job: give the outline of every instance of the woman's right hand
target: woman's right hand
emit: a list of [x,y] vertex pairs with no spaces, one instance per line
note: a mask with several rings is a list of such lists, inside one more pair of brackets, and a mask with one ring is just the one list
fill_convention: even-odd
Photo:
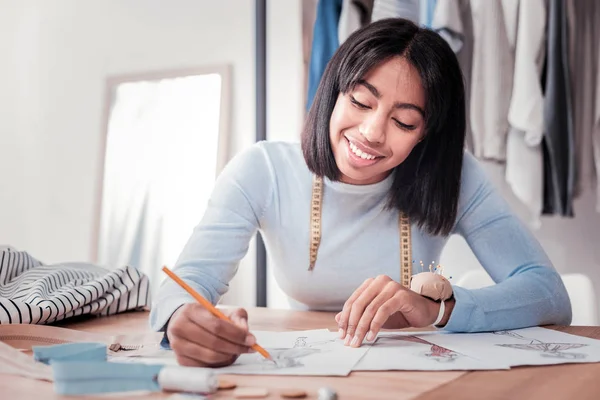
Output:
[[224,314],[228,316],[232,322],[225,321],[215,316],[198,303],[189,303],[182,306],[174,312],[167,327],[167,337],[180,365],[185,366],[210,367],[220,367],[232,364],[240,354],[252,352],[251,346],[255,344],[256,340],[254,336],[248,332],[247,313],[244,309],[225,310]]

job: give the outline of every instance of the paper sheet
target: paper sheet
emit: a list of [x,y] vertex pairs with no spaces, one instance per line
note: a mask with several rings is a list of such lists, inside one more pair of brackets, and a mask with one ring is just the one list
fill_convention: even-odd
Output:
[[430,342],[480,360],[486,363],[495,363],[513,366],[600,362],[600,341],[539,327],[488,333],[479,333],[423,335],[419,337]]
[[[342,340],[337,339],[337,334],[326,330],[311,330],[309,331],[275,332],[263,331],[253,331],[258,343],[267,350],[277,362],[276,364],[265,359],[262,355],[255,353],[241,355],[231,366],[214,369],[218,374],[288,375],[341,376],[347,376],[359,360],[365,355],[369,347],[352,348],[344,345]],[[137,362],[155,364],[177,365],[174,353],[169,350],[161,350],[143,357],[116,358],[109,360],[116,362]]]
[[366,354],[353,369],[357,371],[362,370],[416,370],[427,371],[462,370],[480,370],[509,369],[508,365],[497,362],[485,362],[451,350],[427,342],[426,334],[421,338],[415,336],[416,332],[381,332]]

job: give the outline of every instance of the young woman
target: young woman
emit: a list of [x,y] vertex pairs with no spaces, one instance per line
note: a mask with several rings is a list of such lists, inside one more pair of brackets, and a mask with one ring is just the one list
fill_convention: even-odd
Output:
[[[246,254],[251,237],[260,229],[279,285],[294,303],[304,309],[340,311],[335,318],[346,344],[359,347],[364,340],[371,340],[382,327],[391,328],[438,326],[450,331],[473,332],[516,328],[546,324],[570,324],[571,316],[570,302],[562,281],[538,243],[508,208],[471,155],[464,152],[465,112],[463,80],[457,59],[445,41],[435,33],[401,19],[379,20],[354,33],[341,45],[325,71],[303,130],[301,145],[281,142],[260,142],[235,157],[218,178],[205,214],[183,251],[174,271],[215,305],[236,272],[238,261]],[[245,310],[231,311],[232,324],[215,318],[174,283],[166,280],[158,293],[151,315],[151,327],[164,331],[181,365],[221,366],[229,364],[255,342],[248,330]],[[472,291],[454,285],[452,298],[441,304],[408,289],[406,281],[419,270],[420,261],[437,260],[450,234],[462,235],[497,285]]]

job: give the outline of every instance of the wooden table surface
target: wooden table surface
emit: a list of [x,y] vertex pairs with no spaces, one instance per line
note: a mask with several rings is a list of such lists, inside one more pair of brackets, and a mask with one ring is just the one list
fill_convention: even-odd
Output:
[[[308,398],[317,399],[316,390],[325,386],[335,389],[339,400],[354,399],[416,399],[420,400],[453,399],[600,399],[600,363],[585,364],[569,364],[549,366],[520,367],[509,370],[464,372],[460,371],[429,372],[397,371],[368,371],[353,372],[347,377],[257,376],[227,375],[226,379],[236,382],[240,386],[268,387],[271,399],[281,399],[279,390],[291,388],[301,388],[309,394]],[[251,330],[269,330],[278,331],[328,328],[336,330],[333,313],[305,312],[256,308],[248,310]],[[110,334],[141,334],[149,332],[147,312],[132,312],[109,317],[66,322],[58,326],[90,332]],[[15,376],[0,375],[0,399],[61,399],[74,397],[62,397],[55,394],[49,382],[35,381]],[[600,339],[600,327],[549,327],[573,334]],[[170,397],[165,392],[148,395],[110,396],[110,398],[148,398],[157,399]],[[210,399],[233,399],[231,391],[221,391]],[[86,396],[87,399],[106,399],[106,396]]]

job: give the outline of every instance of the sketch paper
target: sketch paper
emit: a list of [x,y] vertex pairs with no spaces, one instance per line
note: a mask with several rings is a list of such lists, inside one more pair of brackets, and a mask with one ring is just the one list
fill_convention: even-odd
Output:
[[509,369],[508,365],[496,362],[485,362],[434,344],[429,343],[425,339],[415,336],[415,332],[383,332],[378,335],[377,340],[371,345],[369,350],[352,370],[358,371],[363,370],[411,370],[432,371],[455,370],[480,370]]
[[[324,329],[318,330],[282,332],[258,331],[253,331],[258,343],[267,350],[277,363],[267,360],[259,353],[243,354],[230,366],[213,369],[217,374],[281,375],[347,376],[356,364],[368,350],[368,345],[355,348],[344,346],[343,341],[337,338],[337,334]],[[116,362],[137,362],[153,364],[178,365],[173,350],[159,350],[145,356],[139,357],[120,357],[109,360]]]
[[344,346],[343,341],[337,338],[337,333],[325,331],[283,332],[256,332],[257,341],[267,350],[276,361],[276,363],[266,360],[258,353],[241,355],[233,365],[218,369],[217,373],[238,374],[294,375],[335,376],[347,376],[359,360],[365,355],[369,347],[352,348],[348,346]]
[[600,362],[600,341],[539,327],[485,333],[451,333],[435,335],[424,335],[419,337],[437,345],[486,362],[498,362],[512,366],[533,365],[545,365],[571,363],[583,363]]

